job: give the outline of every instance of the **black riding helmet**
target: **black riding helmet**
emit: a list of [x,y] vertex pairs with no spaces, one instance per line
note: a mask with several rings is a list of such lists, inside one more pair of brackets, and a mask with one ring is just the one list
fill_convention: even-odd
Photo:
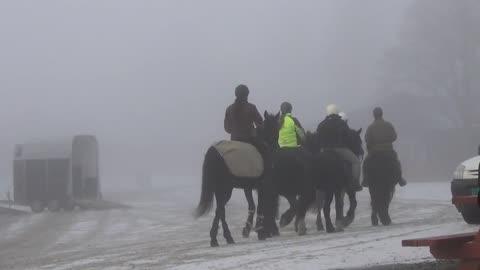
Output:
[[247,86],[242,84],[240,85],[238,85],[235,89],[235,96],[240,99],[244,99],[248,98],[249,92],[249,90]]
[[291,104],[288,102],[283,102],[280,107],[281,113],[284,115],[290,113],[292,113],[293,108],[292,104]]

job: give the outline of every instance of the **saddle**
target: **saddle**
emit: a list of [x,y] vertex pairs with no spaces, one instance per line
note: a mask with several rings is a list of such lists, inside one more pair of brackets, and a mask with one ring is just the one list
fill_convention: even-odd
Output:
[[251,144],[242,142],[234,141],[230,141],[224,140],[214,144],[213,146],[218,152],[225,162],[226,165],[232,175],[237,178],[245,178],[249,179],[254,178],[258,178],[262,176],[264,171],[264,162],[262,156],[255,146]]

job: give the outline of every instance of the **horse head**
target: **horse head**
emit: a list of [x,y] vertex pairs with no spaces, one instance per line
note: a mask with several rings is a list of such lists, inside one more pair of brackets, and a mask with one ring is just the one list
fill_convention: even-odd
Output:
[[279,127],[280,114],[278,112],[276,115],[268,113],[266,110],[264,113],[264,121],[263,125],[259,130],[258,134],[261,139],[271,148],[273,149],[278,147]]
[[364,155],[364,151],[362,146],[363,144],[363,142],[361,136],[363,129],[361,128],[358,130],[352,130],[349,137],[350,141],[349,143],[349,147],[355,155],[359,156],[363,156]]

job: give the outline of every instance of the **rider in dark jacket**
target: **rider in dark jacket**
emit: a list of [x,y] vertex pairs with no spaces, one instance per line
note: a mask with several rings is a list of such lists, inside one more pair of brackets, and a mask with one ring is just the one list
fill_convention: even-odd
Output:
[[249,90],[247,86],[243,85],[240,85],[235,88],[236,101],[226,109],[224,124],[225,131],[231,135],[231,140],[247,142],[251,143],[255,142],[256,135],[255,128],[257,128],[263,124],[263,119],[256,107],[256,106],[248,102]]
[[317,129],[318,143],[321,148],[331,150],[335,152],[352,165],[352,177],[351,188],[357,191],[363,190],[360,184],[360,178],[361,168],[360,161],[348,147],[348,144],[350,129],[345,121],[338,115],[339,113],[336,105],[331,104],[327,108],[327,117],[319,125]]
[[[396,172],[397,176],[397,180],[400,186],[405,186],[406,182],[402,175],[401,164],[395,151],[393,145],[397,138],[397,134],[393,126],[390,122],[383,120],[383,111],[380,107],[376,107],[373,112],[374,118],[374,122],[369,126],[365,135],[365,139],[367,147],[368,154],[363,165],[368,164],[371,155],[380,152],[386,152],[391,154],[395,161]],[[364,174],[364,181],[361,186],[368,187],[368,176]]]

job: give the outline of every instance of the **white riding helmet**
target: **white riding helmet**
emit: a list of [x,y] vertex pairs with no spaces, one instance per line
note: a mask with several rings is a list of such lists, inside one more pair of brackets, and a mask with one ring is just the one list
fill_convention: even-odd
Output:
[[338,115],[339,113],[339,109],[338,111],[337,105],[333,104],[329,104],[331,105],[328,105],[326,111],[327,109],[327,115]]
[[339,115],[340,116],[342,120],[347,121],[348,121],[348,117],[346,113],[344,112],[340,112]]

